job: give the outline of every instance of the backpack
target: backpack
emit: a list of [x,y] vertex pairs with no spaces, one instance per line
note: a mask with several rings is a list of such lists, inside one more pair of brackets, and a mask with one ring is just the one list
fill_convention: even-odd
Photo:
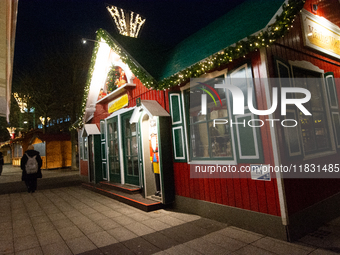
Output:
[[33,174],[38,172],[38,163],[36,159],[36,155],[32,157],[28,156],[27,152],[26,155],[28,158],[27,162],[25,166],[26,173],[29,174]]

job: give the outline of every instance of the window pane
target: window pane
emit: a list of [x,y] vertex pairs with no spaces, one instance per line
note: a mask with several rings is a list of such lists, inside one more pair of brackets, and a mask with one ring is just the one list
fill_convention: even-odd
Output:
[[136,135],[136,123],[131,123],[133,124],[130,124],[131,131],[131,135],[133,136]]
[[133,161],[131,157],[127,159],[127,165],[128,169],[127,174],[129,175],[133,175]]
[[131,155],[135,155],[134,156],[138,155],[138,146],[136,137],[132,137],[131,140],[131,149],[132,147]]
[[216,157],[228,157],[232,156],[231,151],[231,143],[230,139],[229,126],[228,126],[224,124],[215,125],[215,127],[213,127],[213,122],[209,122],[209,131],[211,147],[211,153],[213,158]]
[[128,136],[132,135],[131,134],[130,129],[131,131],[130,126],[129,119],[125,119],[125,134]]
[[[193,159],[207,158],[214,159],[219,159],[232,157],[229,125],[224,125],[229,122],[229,114],[228,114],[226,90],[223,88],[216,88],[215,85],[225,83],[224,75],[223,75],[216,78],[208,80],[204,79],[197,81],[197,86],[192,87],[188,90],[186,99],[190,101],[189,113],[190,129],[190,142],[191,147],[190,149]],[[216,127],[213,127],[213,120],[220,119],[227,120],[224,124],[216,125]],[[202,106],[206,101],[206,115],[202,114],[203,112]]]
[[317,147],[320,149],[323,149],[330,148],[330,142],[328,138],[328,131],[327,126],[326,119],[324,114],[319,113],[313,115],[314,119],[315,127],[315,134]]
[[309,79],[307,80],[308,84],[308,90],[309,90],[311,94],[311,98],[310,102],[312,111],[322,111],[324,110],[323,105],[322,91],[321,88],[320,79]]
[[114,172],[115,174],[119,174],[120,170],[120,166],[118,161],[115,161],[114,164]]
[[128,138],[126,139],[127,143],[127,151],[126,155],[130,156],[131,154],[131,147],[130,138]]
[[138,176],[139,175],[138,166],[138,160],[139,159],[135,158],[133,160],[133,167],[134,171],[133,172],[135,176]]
[[117,129],[117,124],[115,121],[113,124],[113,129],[112,127],[113,133],[113,138],[116,139],[117,139],[118,130]]
[[304,117],[300,119],[301,125],[302,134],[303,140],[303,144],[305,152],[306,153],[312,152],[312,151],[316,150],[316,143],[314,135],[313,118],[310,116],[302,116]]
[[112,139],[113,130],[112,123],[109,123],[108,126],[108,139]]
[[209,157],[209,149],[207,123],[200,123],[202,124],[197,124],[192,126],[192,132],[191,130],[192,139],[193,157]]
[[[303,104],[306,108],[312,115],[310,116],[306,116],[299,112],[299,119],[301,124],[300,126],[302,135],[303,147],[306,154],[311,154],[331,149],[331,144],[329,134],[329,129],[327,121],[326,104],[324,100],[324,92],[322,76],[320,73],[314,72],[307,70],[299,68],[294,68],[295,86],[305,88],[309,90],[311,94],[311,100],[308,102]],[[304,98],[305,94],[297,93],[295,95],[296,98]]]

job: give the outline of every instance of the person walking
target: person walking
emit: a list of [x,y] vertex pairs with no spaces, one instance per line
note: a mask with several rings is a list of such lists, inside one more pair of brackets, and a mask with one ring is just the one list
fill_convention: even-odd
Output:
[[4,161],[2,152],[0,152],[0,176],[1,176],[3,169]]
[[33,145],[29,145],[25,153],[21,159],[22,179],[25,183],[27,187],[29,194],[30,192],[34,193],[37,188],[37,178],[42,178],[41,168],[42,166],[42,160],[38,151],[34,150],[34,146]]

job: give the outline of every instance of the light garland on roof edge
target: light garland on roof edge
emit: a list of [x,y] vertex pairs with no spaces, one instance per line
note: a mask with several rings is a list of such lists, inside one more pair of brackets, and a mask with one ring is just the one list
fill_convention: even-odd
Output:
[[[242,40],[234,44],[234,46],[230,46],[207,58],[202,61],[184,69],[177,73],[158,82],[153,77],[147,73],[139,66],[117,45],[113,41],[108,33],[100,28],[97,32],[97,41],[103,38],[110,47],[120,56],[122,61],[127,64],[134,75],[141,81],[143,85],[149,89],[160,90],[166,90],[171,88],[188,82],[192,78],[196,78],[206,73],[220,68],[236,59],[243,57],[249,53],[264,47],[268,47],[286,34],[293,25],[292,25],[296,16],[303,8],[305,0],[289,0],[288,4],[282,4],[282,13],[276,16],[276,21],[264,31],[262,31],[257,35],[248,36],[246,40]],[[77,122],[72,128],[81,128],[83,124],[82,118],[85,114],[87,97],[88,97],[89,88],[94,68],[94,65],[99,46],[98,42],[96,42],[93,53],[84,95],[82,105],[82,113]]]

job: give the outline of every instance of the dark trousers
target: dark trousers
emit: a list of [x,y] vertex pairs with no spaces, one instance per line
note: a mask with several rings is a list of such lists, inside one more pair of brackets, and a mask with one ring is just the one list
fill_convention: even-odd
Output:
[[26,187],[27,185],[28,192],[34,192],[37,188],[37,178],[35,177],[31,178],[27,178],[25,181]]
[[1,163],[0,165],[0,176],[2,173],[3,169],[3,165]]
[[159,193],[160,191],[160,174],[156,173],[155,174],[156,189]]

